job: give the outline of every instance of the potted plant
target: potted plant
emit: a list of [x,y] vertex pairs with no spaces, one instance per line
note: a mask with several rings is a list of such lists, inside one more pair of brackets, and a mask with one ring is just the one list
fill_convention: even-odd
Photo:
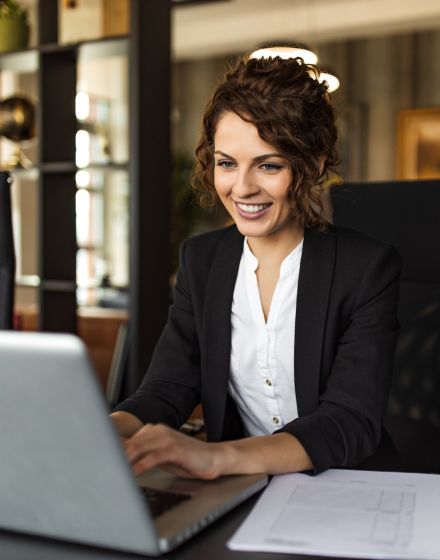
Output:
[[29,39],[29,31],[28,14],[26,8],[22,7],[16,0],[0,0],[0,52],[18,50],[27,47]]

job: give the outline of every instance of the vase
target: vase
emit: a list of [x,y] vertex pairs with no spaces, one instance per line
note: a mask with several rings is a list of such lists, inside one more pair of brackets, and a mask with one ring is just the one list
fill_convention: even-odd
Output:
[[26,48],[28,46],[30,29],[28,23],[20,20],[4,19],[0,19],[0,52],[12,51]]

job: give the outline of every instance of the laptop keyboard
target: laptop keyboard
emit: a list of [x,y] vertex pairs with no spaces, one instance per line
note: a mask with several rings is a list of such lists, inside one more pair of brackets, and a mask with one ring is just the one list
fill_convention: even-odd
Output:
[[147,501],[149,505],[151,513],[154,518],[157,517],[181,503],[191,498],[191,495],[173,493],[145,487],[141,487],[140,489]]

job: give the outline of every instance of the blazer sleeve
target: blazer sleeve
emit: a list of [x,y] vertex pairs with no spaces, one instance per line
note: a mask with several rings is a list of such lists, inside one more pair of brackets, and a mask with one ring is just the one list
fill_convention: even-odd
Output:
[[320,397],[319,407],[314,413],[295,419],[277,431],[290,433],[298,439],[309,455],[313,464],[315,474],[331,467],[342,466],[356,466],[376,451],[381,438],[383,416],[385,412],[391,380],[395,348],[399,329],[396,311],[397,307],[401,261],[397,252],[391,246],[381,246],[374,258],[370,260],[358,288],[353,307],[346,327],[340,338],[332,369],[324,390]]
[[200,400],[200,353],[191,297],[188,285],[186,262],[186,243],[183,243],[180,252],[180,264],[174,292],[174,300],[169,310],[167,323],[155,348],[149,368],[138,390],[131,396],[117,406],[113,411],[126,411],[136,416],[144,423],[155,423],[162,422],[177,429],[184,423]]

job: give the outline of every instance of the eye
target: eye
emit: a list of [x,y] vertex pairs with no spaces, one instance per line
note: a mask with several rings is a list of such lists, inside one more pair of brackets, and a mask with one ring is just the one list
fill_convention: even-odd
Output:
[[260,165],[260,168],[266,171],[273,172],[275,172],[281,169],[282,169],[283,166],[279,164],[273,163],[264,163]]
[[216,165],[225,169],[229,169],[233,167],[234,167],[235,163],[229,160],[219,160]]

